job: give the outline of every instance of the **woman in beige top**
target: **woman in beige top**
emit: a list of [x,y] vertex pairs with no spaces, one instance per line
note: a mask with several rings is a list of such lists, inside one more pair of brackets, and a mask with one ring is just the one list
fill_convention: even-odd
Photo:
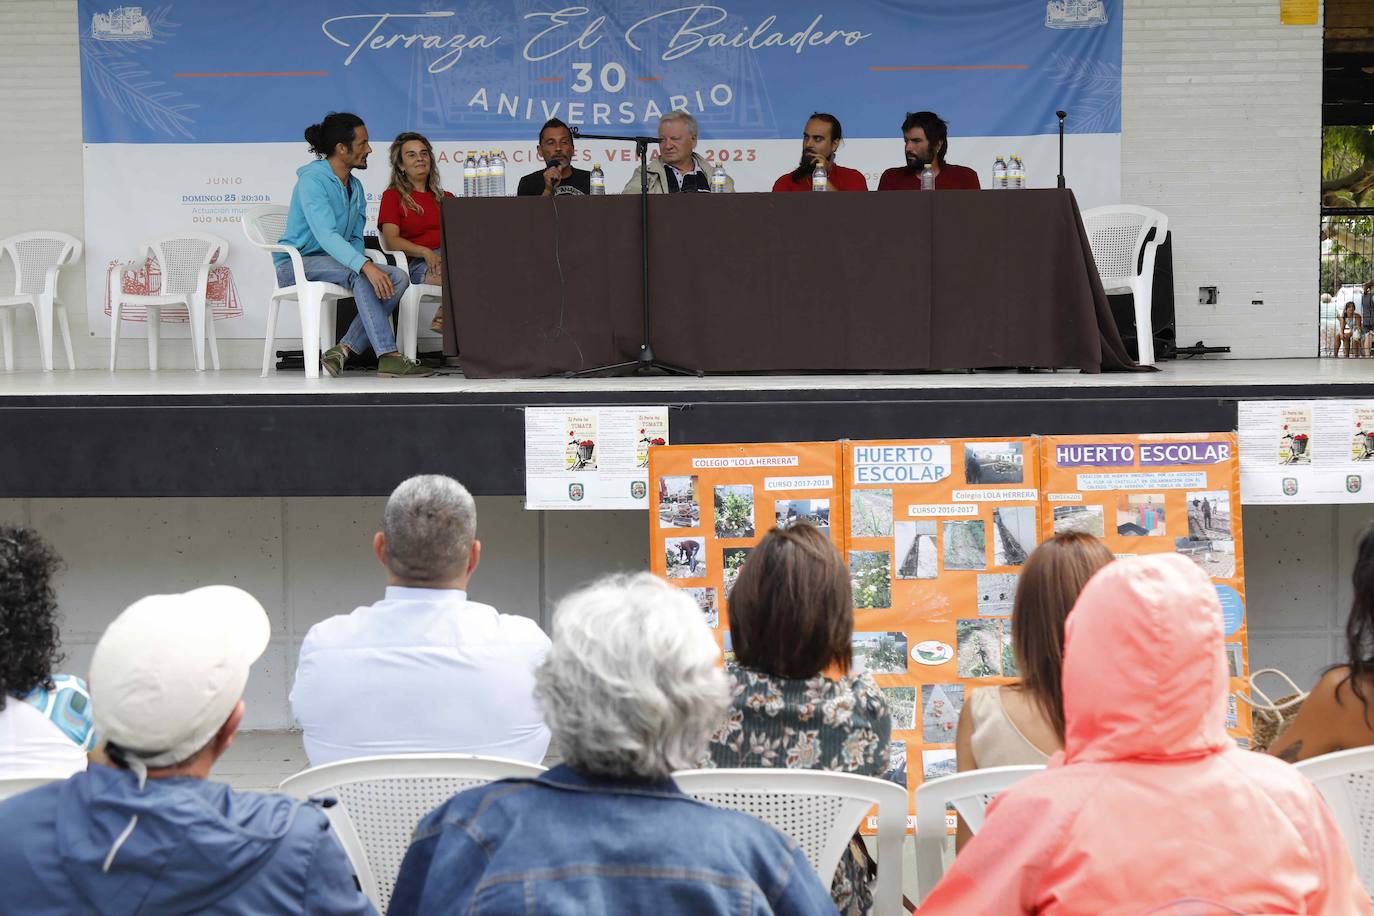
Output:
[[[1064,532],[1041,544],[1029,557],[1019,577],[1012,617],[1013,650],[1021,677],[1020,683],[971,690],[960,716],[956,738],[956,758],[958,771],[999,766],[1045,764],[1053,753],[1062,749],[1064,737],[1064,715],[1060,680],[1065,621],[1082,588],[1095,573],[1114,559],[1103,541],[1082,532]],[[960,821],[956,843],[960,849],[971,834]]]

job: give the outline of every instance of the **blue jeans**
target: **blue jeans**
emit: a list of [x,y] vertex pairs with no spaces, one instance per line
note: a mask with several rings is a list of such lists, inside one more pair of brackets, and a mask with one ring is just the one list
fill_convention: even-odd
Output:
[[[397,351],[395,333],[390,320],[410,282],[407,272],[395,267],[377,265],[389,275],[394,287],[393,296],[385,300],[379,299],[370,281],[360,273],[356,273],[328,255],[306,255],[302,257],[306,280],[336,284],[352,290],[358,313],[340,343],[356,354],[366,352],[369,346],[379,355]],[[277,264],[278,283],[282,286],[292,285],[295,281],[290,261]]]
[[[407,254],[409,274],[409,278],[412,285],[418,285],[426,282],[427,272],[427,263],[422,257],[421,259]],[[443,248],[436,248],[435,252],[442,260],[443,254]]]

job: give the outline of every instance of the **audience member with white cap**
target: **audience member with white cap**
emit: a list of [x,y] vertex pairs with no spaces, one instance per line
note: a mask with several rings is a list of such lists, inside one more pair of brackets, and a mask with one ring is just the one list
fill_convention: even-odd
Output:
[[208,780],[213,764],[227,750],[244,715],[243,694],[251,666],[267,647],[271,628],[261,604],[241,589],[217,584],[181,594],[148,596],[132,604],[109,626],[96,647],[89,674],[97,729],[104,739],[111,766],[99,766],[0,803],[0,873],[6,881],[0,911],[30,913],[270,913],[352,914],[372,912],[324,815],[315,804],[273,795],[239,792]]

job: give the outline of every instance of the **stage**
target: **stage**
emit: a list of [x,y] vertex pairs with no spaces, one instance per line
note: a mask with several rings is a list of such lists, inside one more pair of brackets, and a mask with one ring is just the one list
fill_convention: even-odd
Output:
[[702,378],[510,379],[468,380],[458,373],[413,380],[380,379],[362,372],[312,380],[291,372],[261,378],[252,369],[214,372],[105,370],[8,373],[0,376],[0,497],[366,496],[388,494],[397,481],[417,472],[444,472],[460,478],[478,495],[510,495],[524,492],[523,407],[561,405],[668,405],[674,443],[1210,431],[1234,429],[1240,399],[1374,397],[1374,361],[1327,359],[1251,360],[1196,359],[1162,363],[1160,372],[1095,374],[1004,371],[829,375],[725,375]]

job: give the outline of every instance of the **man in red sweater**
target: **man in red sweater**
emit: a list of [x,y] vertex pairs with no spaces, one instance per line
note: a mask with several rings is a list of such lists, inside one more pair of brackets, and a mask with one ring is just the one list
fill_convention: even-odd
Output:
[[977,173],[972,168],[946,163],[948,124],[934,112],[922,111],[907,114],[902,126],[907,166],[890,168],[883,173],[877,190],[921,190],[920,175],[925,165],[930,164],[935,175],[935,190],[952,190],[959,189],[978,190],[980,185]]
[[799,166],[793,171],[778,178],[773,187],[774,192],[813,191],[812,180],[814,171],[818,164],[825,165],[830,191],[868,191],[866,180],[861,172],[838,165],[833,161],[842,139],[842,128],[840,122],[835,116],[825,113],[814,113],[805,125],[803,136],[803,149]]

